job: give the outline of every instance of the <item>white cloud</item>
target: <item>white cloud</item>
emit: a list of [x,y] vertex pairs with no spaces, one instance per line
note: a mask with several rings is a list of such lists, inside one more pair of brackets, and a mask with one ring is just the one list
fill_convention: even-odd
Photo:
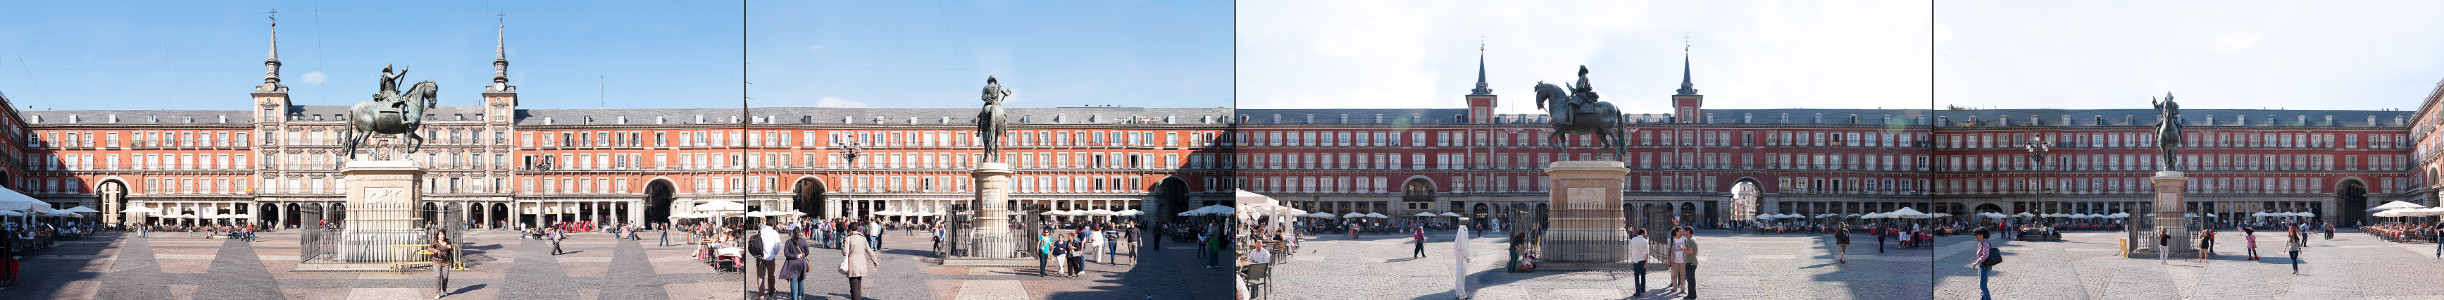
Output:
[[2214,51],[2225,51],[2246,50],[2256,45],[2261,38],[2262,34],[2255,32],[2231,32],[2218,35],[2214,38]]
[[324,82],[327,76],[323,71],[315,71],[304,74],[301,78],[300,82],[307,85],[317,85]]
[[823,47],[819,45],[812,45],[814,46],[809,46],[809,50],[812,51],[818,51],[822,50]]
[[865,103],[834,97],[824,97],[819,99],[815,102],[814,106],[819,107],[857,108],[871,107]]

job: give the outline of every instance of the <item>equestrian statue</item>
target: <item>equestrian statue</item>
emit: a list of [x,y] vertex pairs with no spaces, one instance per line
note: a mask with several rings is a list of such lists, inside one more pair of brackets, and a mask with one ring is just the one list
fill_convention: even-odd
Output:
[[1537,108],[1547,110],[1554,130],[1548,137],[1549,143],[1568,157],[1565,134],[1584,134],[1591,135],[1598,140],[1597,145],[1614,150],[1616,160],[1623,157],[1627,143],[1621,125],[1625,124],[1622,115],[1615,106],[1599,100],[1586,77],[1587,69],[1581,65],[1578,85],[1566,88],[1541,81],[1535,86]]
[[1006,112],[1002,103],[1014,93],[998,84],[996,78],[988,75],[987,84],[982,91],[982,100],[985,104],[977,117],[977,135],[981,137],[985,152],[983,162],[996,162],[1001,160],[998,154],[1001,147],[1000,143],[1006,134],[1007,125]]
[[371,100],[359,102],[351,107],[345,120],[347,129],[342,136],[343,151],[351,158],[355,157],[355,150],[375,134],[401,134],[406,140],[404,153],[416,153],[425,139],[418,134],[424,109],[434,106],[438,86],[432,81],[420,81],[402,92],[398,88],[408,69],[402,67],[394,74],[390,65],[385,65],[380,79],[379,90]]
[[2158,136],[2159,145],[2162,155],[2160,170],[2165,171],[2174,171],[2178,165],[2176,152],[2182,143],[2182,120],[2179,114],[2179,106],[2174,102],[2173,95],[2168,92],[2160,103],[2151,98],[2151,104],[2160,111],[2160,121],[2156,128]]

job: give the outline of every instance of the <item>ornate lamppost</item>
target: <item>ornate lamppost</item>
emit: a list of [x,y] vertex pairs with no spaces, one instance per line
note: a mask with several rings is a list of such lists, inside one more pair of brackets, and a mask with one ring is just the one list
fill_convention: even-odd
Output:
[[[842,158],[847,162],[848,177],[846,178],[849,188],[843,189],[842,201],[839,203],[851,203],[848,198],[855,192],[857,186],[854,175],[854,171],[858,161],[862,155],[862,145],[856,133],[852,133],[848,141],[843,146]],[[848,209],[840,207],[835,207],[836,211],[848,211]]]
[[[2043,210],[2047,209],[2044,196],[2052,190],[2052,186],[2046,184],[2044,174],[2052,169],[2050,152],[2053,144],[2039,135],[2032,138],[2024,147],[2027,152],[2027,160],[2036,167],[2037,177],[2033,185],[2038,186],[2035,195],[2036,201],[2035,206]],[[2050,219],[2046,222],[2050,225]]]

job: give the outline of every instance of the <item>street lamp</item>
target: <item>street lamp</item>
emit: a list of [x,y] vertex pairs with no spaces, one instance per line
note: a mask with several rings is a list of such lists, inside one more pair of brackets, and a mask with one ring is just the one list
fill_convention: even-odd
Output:
[[2038,186],[2036,193],[2036,205],[2040,208],[2045,208],[2045,194],[2051,190],[2051,186],[2045,184],[2044,179],[2045,172],[2051,168],[2050,161],[2052,143],[2044,140],[2041,133],[2032,137],[2030,141],[2024,147],[2027,152],[2027,158],[2036,168],[2038,175],[2034,185]]
[[[858,141],[856,133],[852,133],[849,140],[843,146],[842,158],[847,162],[848,178],[845,178],[850,187],[842,190],[844,191],[841,203],[851,203],[848,196],[855,191],[856,184],[854,174],[854,169],[857,165],[857,162],[862,155],[862,143]],[[845,208],[836,207],[833,209],[846,210]]]

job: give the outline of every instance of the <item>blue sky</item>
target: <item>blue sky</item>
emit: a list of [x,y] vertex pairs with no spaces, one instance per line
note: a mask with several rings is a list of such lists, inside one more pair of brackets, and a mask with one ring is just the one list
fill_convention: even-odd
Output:
[[2444,9],[2444,1],[2114,1],[2074,0],[2070,1],[1944,1],[1935,5],[1936,87],[1937,103],[1987,108],[2148,108],[2148,98],[2173,93],[2185,108],[2267,109],[2416,109],[2444,75],[2444,19],[2433,16]]
[[464,1],[364,2],[349,1],[21,1],[0,10],[10,26],[0,26],[0,88],[19,108],[50,109],[245,109],[252,86],[260,84],[269,31],[266,11],[278,9],[282,77],[297,104],[342,105],[366,99],[377,87],[374,78],[384,63],[411,67],[410,81],[433,80],[441,85],[443,105],[474,105],[490,79],[498,14],[506,14],[510,82],[520,87],[522,108],[703,107],[742,100],[741,3],[713,1],[594,1],[590,2]]
[[1477,79],[1479,46],[1484,44],[1487,82],[1503,102],[1497,109],[1503,113],[1533,113],[1533,85],[1537,82],[1574,82],[1578,65],[1590,67],[1592,84],[1609,101],[1628,113],[1669,113],[1669,98],[1681,82],[1684,35],[1687,39],[1694,83],[1710,108],[1927,108],[1931,102],[1929,6],[1926,1],[1837,0],[1827,1],[1596,1],[1574,0],[1490,1],[1335,1],[1247,0],[1238,2],[1239,105],[1244,108],[1460,108]]
[[1147,107],[1226,107],[1233,104],[1232,5],[1229,1],[1144,1],[1023,3],[1014,1],[948,1],[749,1],[747,46],[749,93],[754,106],[893,107],[977,107],[986,75],[998,76],[1004,86],[1016,92],[1009,105],[1021,107],[1112,105]]

